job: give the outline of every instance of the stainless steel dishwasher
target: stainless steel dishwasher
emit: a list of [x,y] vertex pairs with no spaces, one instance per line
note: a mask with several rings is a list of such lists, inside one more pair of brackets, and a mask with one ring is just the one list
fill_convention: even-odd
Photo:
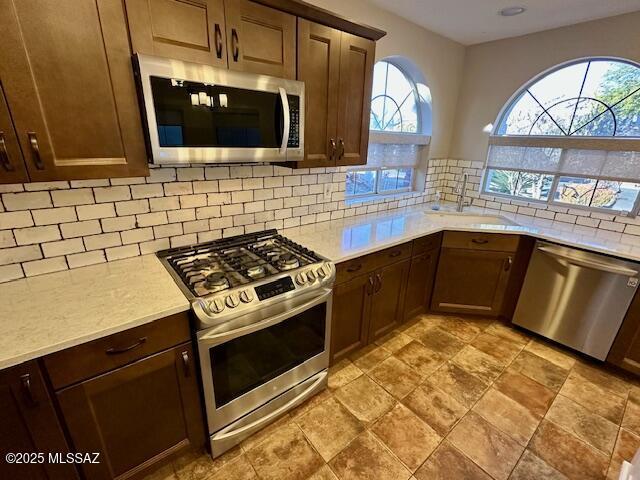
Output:
[[640,266],[633,262],[544,242],[537,241],[534,249],[514,316],[513,323],[600,360],[605,360],[638,286],[638,273]]

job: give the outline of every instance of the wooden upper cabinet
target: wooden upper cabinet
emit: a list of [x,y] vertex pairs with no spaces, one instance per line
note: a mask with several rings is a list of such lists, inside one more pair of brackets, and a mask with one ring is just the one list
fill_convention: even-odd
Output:
[[375,51],[375,42],[343,32],[341,40],[339,105],[338,110],[338,144],[337,165],[366,165],[368,146],[372,82]]
[[1,86],[0,87],[0,183],[20,183],[28,181],[28,176],[18,141]]
[[298,19],[298,80],[305,82],[305,116],[308,120],[305,124],[305,150],[304,167],[319,167],[335,165],[335,156],[337,137],[337,118],[340,72],[340,53],[341,31],[302,19]]
[[226,35],[224,21],[224,7],[223,0],[125,0],[132,46],[134,52],[155,55],[227,68]]
[[23,0],[0,0],[0,34],[3,44],[0,54],[0,76],[16,131],[32,181],[133,176],[149,174],[134,81],[124,7],[121,0],[47,1]]
[[283,12],[246,0],[227,0],[225,4],[225,12],[228,53],[228,64],[230,69],[292,79],[296,79],[296,16]]
[[[34,360],[0,372],[0,450],[3,456],[0,466],[0,479],[49,480],[69,480],[78,479],[78,475],[73,465],[69,464],[49,462],[48,453],[64,455],[68,450],[65,438],[39,368]],[[7,452],[20,453],[44,453],[45,460],[42,464],[36,463],[8,464],[3,457]]]

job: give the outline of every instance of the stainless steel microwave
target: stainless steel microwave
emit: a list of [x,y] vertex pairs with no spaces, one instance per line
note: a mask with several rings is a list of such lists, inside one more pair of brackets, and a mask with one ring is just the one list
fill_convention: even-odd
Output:
[[134,57],[135,72],[141,98],[142,112],[147,138],[147,146],[153,162],[157,164],[218,163],[281,161],[302,160],[304,148],[304,83],[270,76],[241,72],[199,64],[140,54]]

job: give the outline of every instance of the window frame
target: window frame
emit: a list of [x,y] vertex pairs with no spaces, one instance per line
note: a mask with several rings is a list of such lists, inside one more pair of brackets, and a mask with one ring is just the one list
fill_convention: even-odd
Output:
[[[345,196],[347,200],[370,197],[382,197],[388,195],[394,195],[412,192],[415,178],[415,173],[416,169],[414,166],[400,165],[401,166],[385,167],[370,167],[362,166],[362,168],[354,168],[349,170],[346,174],[364,171],[373,171],[377,172],[376,175],[375,188],[373,192],[370,192],[358,194],[347,194],[345,189]],[[400,170],[403,169],[407,169],[412,171],[410,185],[399,189],[387,190],[380,191],[380,185],[382,177],[382,171],[387,170]]]
[[[583,57],[556,65],[538,74],[514,92],[503,106],[498,115],[489,137],[489,147],[493,145],[502,145],[520,147],[553,147],[562,149],[560,163],[567,149],[606,149],[607,145],[612,146],[611,150],[640,151],[640,136],[630,137],[615,136],[545,135],[523,135],[500,133],[502,127],[521,95],[529,90],[535,84],[555,72],[574,65],[586,62],[603,61],[618,62],[628,64],[640,69],[640,64],[631,60],[617,57],[605,56],[596,56],[592,57]],[[552,173],[535,170],[510,168],[506,167],[494,168],[487,165],[489,151],[486,160],[480,186],[480,195],[501,198],[518,202],[552,206],[621,216],[636,217],[640,210],[640,191],[636,197],[632,208],[628,211],[572,204],[555,200],[560,179],[570,175],[559,172]],[[491,170],[496,171],[509,171],[521,173],[528,173],[553,176],[547,200],[493,192],[488,189]],[[581,178],[598,181],[612,181],[626,183],[633,183],[628,179],[572,174],[570,178]]]

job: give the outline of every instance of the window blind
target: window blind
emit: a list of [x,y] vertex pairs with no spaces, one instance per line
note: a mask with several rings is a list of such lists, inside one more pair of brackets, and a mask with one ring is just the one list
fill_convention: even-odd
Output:
[[367,166],[374,167],[416,167],[420,160],[423,146],[411,144],[393,144],[373,143],[369,145],[367,161]]

